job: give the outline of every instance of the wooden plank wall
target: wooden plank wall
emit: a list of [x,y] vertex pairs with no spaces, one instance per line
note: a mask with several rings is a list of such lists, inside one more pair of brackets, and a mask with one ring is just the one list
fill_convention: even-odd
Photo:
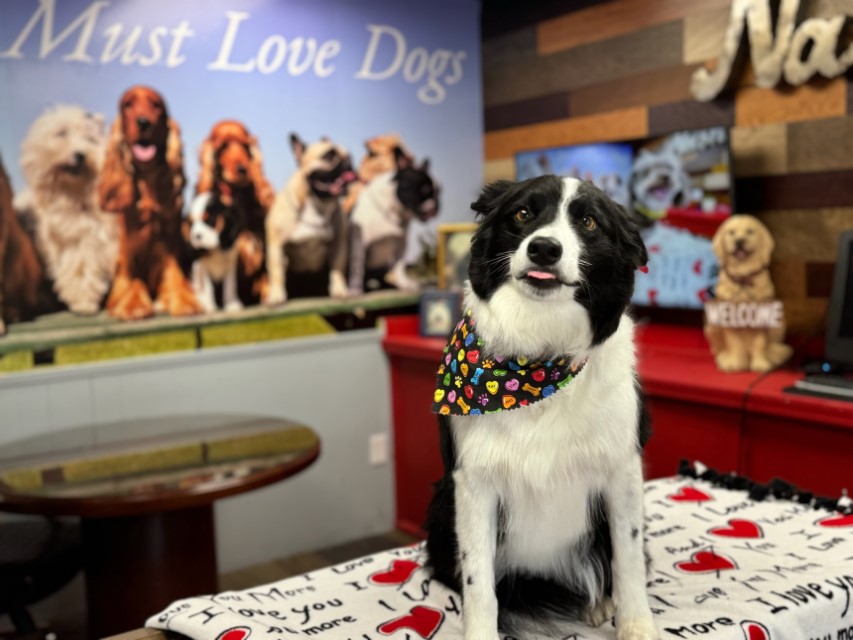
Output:
[[[731,128],[737,211],[757,214],[773,231],[777,245],[771,272],[780,297],[785,301],[791,332],[806,335],[822,334],[839,231],[853,228],[853,82],[844,77],[831,80],[818,78],[799,88],[760,89],[754,86],[754,77],[748,64],[736,81],[736,89],[714,103],[702,104],[689,95],[689,77],[700,65],[713,63],[721,48],[732,0],[610,0],[484,40],[483,49],[486,180],[514,177],[514,153],[523,150],[591,142],[640,139],[679,130],[721,125]],[[803,0],[804,17],[853,14],[853,0]]]

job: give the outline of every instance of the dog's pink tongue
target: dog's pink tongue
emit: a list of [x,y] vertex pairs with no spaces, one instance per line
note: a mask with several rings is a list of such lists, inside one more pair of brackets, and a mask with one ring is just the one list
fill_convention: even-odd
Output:
[[147,162],[154,158],[156,151],[156,145],[151,145],[145,146],[138,144],[134,144],[132,147],[132,152],[135,159],[141,162]]
[[545,280],[556,279],[555,275],[551,273],[542,271],[529,271],[526,275],[529,277],[536,279]]

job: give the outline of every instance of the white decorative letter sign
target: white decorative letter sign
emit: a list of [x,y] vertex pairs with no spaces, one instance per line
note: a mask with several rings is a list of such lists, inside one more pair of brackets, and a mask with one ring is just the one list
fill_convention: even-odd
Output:
[[696,70],[691,81],[691,92],[698,101],[710,101],[719,95],[730,79],[734,64],[744,43],[744,29],[748,35],[752,65],[755,71],[757,87],[774,88],[782,77],[791,85],[801,85],[817,73],[827,78],[837,77],[845,72],[853,63],[853,44],[836,58],[839,35],[848,16],[844,15],[831,18],[809,18],[797,27],[796,23],[800,8],[800,0],[781,0],[774,32],[770,0],[733,0],[730,21],[726,31],[721,54],[713,71],[704,68]]

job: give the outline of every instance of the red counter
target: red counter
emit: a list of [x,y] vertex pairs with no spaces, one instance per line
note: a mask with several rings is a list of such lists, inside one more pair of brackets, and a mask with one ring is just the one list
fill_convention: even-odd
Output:
[[[653,435],[644,453],[647,479],[674,474],[680,458],[687,458],[724,471],[734,471],[762,482],[778,476],[820,494],[838,496],[843,486],[853,490],[853,403],[783,393],[801,374],[783,370],[766,375],[751,373],[725,374],[717,371],[700,328],[652,324],[637,328],[638,369],[652,419]],[[391,365],[396,488],[397,526],[405,532],[420,536],[433,485],[442,473],[435,416],[430,413],[435,376],[445,340],[418,337],[418,319],[410,315],[386,319],[387,332],[383,344]]]

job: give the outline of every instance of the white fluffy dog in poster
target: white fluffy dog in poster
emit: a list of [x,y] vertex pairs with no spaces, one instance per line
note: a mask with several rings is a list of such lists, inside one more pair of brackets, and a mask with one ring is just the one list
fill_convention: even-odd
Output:
[[20,162],[28,187],[15,201],[15,208],[25,216],[31,216],[35,229],[36,246],[58,298],[75,314],[96,314],[109,288],[117,258],[119,225],[118,216],[102,211],[98,205],[96,186],[102,165],[105,141],[103,116],[89,112],[78,106],[61,105],[46,109],[32,124],[21,146]]

